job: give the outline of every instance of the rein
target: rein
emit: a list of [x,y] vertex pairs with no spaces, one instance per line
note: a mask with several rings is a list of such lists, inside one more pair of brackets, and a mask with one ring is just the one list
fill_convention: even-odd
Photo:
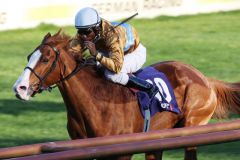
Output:
[[34,90],[34,92],[41,93],[41,92],[46,90],[50,92],[53,88],[58,87],[56,86],[64,81],[69,79],[77,73],[86,66],[96,65],[96,61],[92,58],[85,59],[83,62],[84,63],[77,63],[77,64],[71,73],[70,73],[66,76],[62,78],[54,84],[47,87],[43,87],[43,83],[55,68],[60,56],[60,51],[55,47],[48,44],[43,44],[49,46],[53,50],[56,55],[54,60],[50,68],[46,74],[42,77],[37,74],[34,70],[33,68],[28,67],[28,66],[23,69],[29,69],[39,80],[39,84],[35,84],[38,85],[38,89],[36,90]]

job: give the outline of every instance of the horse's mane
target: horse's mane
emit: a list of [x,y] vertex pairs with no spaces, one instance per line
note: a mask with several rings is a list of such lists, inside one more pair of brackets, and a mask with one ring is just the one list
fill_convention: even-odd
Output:
[[48,36],[48,34],[44,37],[46,37],[46,36],[49,37],[46,41],[47,43],[60,44],[64,47],[68,46],[70,41],[73,39],[68,35],[63,32],[62,32],[61,28],[57,33],[50,37],[51,36]]
[[76,52],[74,49],[74,52],[71,48],[71,44],[70,46],[72,39],[73,41],[73,37],[70,36],[63,32],[62,29],[58,29],[60,30],[52,36],[51,35],[49,32],[46,36],[45,34],[45,36],[42,42],[42,43],[46,43],[51,44],[54,46],[61,46],[58,48],[61,48],[65,50],[76,62],[83,61],[84,56],[83,55],[81,52],[81,51]]

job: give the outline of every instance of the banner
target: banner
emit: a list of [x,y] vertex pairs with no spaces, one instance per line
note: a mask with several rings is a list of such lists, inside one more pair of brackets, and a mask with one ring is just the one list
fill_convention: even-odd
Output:
[[169,15],[176,16],[186,14],[193,14],[210,12],[215,11],[240,9],[240,0],[90,0],[86,1],[82,0],[33,0],[35,1],[23,0],[19,1],[13,0],[0,0],[0,30],[35,27],[41,23],[49,23],[62,26],[65,25],[74,25],[74,21],[75,15],[80,9],[87,6],[95,8],[100,14],[100,16],[110,21],[122,19],[128,17],[137,12],[140,14],[136,18],[152,18],[161,15]]

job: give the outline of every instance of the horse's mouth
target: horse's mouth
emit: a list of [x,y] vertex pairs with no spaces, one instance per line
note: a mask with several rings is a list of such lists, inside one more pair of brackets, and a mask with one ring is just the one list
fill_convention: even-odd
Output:
[[29,97],[34,97],[38,92],[34,90],[30,89],[29,88],[27,95],[31,96]]
[[15,94],[15,95],[17,99],[21,100],[22,101],[28,101],[29,99],[29,97],[23,97],[18,93]]
[[30,97],[34,97],[37,92],[30,89],[30,90],[27,91],[27,95],[26,93],[24,94],[20,94],[22,93],[15,92],[15,95],[17,99],[25,101],[29,100]]
[[16,98],[18,98],[20,100],[25,100],[17,93],[15,94]]
[[33,91],[31,95],[29,96],[34,97],[38,92],[37,91]]
[[29,97],[34,97],[38,92],[39,94],[39,89],[37,87],[31,86],[30,86],[28,90],[27,95],[31,96]]

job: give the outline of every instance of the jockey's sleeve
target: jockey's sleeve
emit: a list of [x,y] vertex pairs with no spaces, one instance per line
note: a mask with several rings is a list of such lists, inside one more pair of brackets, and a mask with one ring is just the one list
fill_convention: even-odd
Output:
[[123,60],[124,54],[122,42],[120,40],[118,35],[116,34],[111,34],[111,37],[107,38],[106,43],[107,47],[108,45],[109,57],[102,56],[101,53],[98,53],[96,57],[96,61],[97,60],[108,69],[116,73],[119,73],[121,71],[123,63]]

